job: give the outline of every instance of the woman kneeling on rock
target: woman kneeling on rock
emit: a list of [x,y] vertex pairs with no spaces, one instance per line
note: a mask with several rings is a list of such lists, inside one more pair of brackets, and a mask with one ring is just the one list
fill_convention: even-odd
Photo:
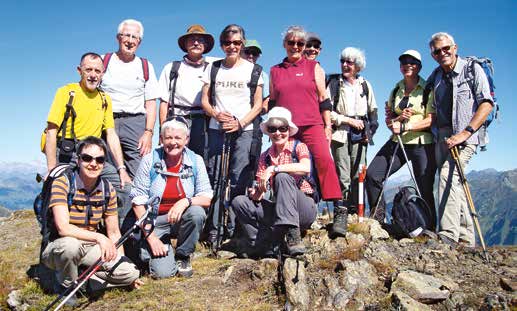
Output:
[[257,185],[253,188],[248,189],[248,196],[242,195],[235,198],[232,203],[237,219],[243,229],[243,234],[246,244],[241,251],[241,256],[265,256],[272,255],[273,249],[283,241],[285,242],[286,250],[289,255],[294,256],[303,254],[305,250],[301,237],[301,231],[307,230],[315,219],[317,214],[315,202],[313,196],[315,189],[310,183],[311,162],[309,150],[305,144],[291,137],[297,133],[298,129],[291,120],[291,114],[289,110],[279,107],[275,107],[269,112],[267,120],[263,121],[260,125],[262,132],[270,137],[272,144],[260,157],[256,177]]

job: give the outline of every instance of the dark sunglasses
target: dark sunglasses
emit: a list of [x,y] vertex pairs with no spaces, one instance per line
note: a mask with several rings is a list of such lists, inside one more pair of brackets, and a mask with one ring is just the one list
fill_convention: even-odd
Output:
[[404,58],[400,60],[400,64],[403,65],[420,65],[421,63],[417,60],[413,58],[408,58],[406,59]]
[[261,56],[260,55],[260,54],[257,50],[251,49],[245,49],[244,52],[247,55],[251,55],[255,57]]
[[355,65],[355,61],[343,59],[340,60],[341,64],[347,63],[346,64],[350,66]]
[[454,45],[448,45],[450,46],[446,46],[439,48],[433,50],[432,53],[436,56],[440,55],[441,52],[446,53],[448,53],[450,50]]
[[94,157],[88,154],[83,153],[79,155],[80,159],[84,162],[90,163],[91,162],[94,160],[95,160],[97,164],[104,164],[105,162],[105,156],[102,156]]
[[296,45],[298,47],[303,47],[307,44],[303,41],[300,41],[288,40],[287,43],[288,46],[294,46]]
[[283,126],[276,127],[274,126],[267,126],[267,131],[272,134],[273,134],[277,132],[277,130],[283,133],[287,132],[289,130],[289,126],[285,125]]
[[320,49],[320,46],[322,46],[318,43],[306,43],[306,48],[312,48],[314,47],[316,49]]
[[240,40],[235,40],[233,41],[222,41],[222,45],[226,47],[228,47],[232,45],[233,44],[235,46],[240,46],[244,43]]
[[184,124],[189,128],[189,124],[186,118],[182,116],[171,116],[166,119],[165,122],[174,120]]

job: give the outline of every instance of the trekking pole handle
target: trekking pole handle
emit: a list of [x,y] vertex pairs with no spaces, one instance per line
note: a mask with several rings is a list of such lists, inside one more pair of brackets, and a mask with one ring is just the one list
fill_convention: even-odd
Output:
[[139,226],[142,231],[143,237],[144,239],[148,237],[152,232],[154,230],[156,217],[158,213],[157,214],[158,205],[161,199],[157,196],[153,196],[155,197],[150,198],[148,202],[145,204],[147,208],[144,214],[139,218],[135,224],[138,228]]

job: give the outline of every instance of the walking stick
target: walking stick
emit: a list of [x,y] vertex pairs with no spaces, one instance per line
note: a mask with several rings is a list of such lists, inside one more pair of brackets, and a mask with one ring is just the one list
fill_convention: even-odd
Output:
[[[159,197],[153,197],[146,204],[147,207],[145,212],[121,238],[116,242],[115,246],[117,249],[137,230],[142,230],[143,236],[144,239],[150,235],[154,228],[157,212],[156,208],[159,202]],[[96,273],[105,262],[101,257],[92,265],[81,274],[69,287],[45,308],[45,311],[49,310],[64,297],[65,297],[61,302],[54,310],[55,311],[60,309],[79,289],[94,273]]]
[[390,164],[386,173],[381,191],[378,197],[374,208],[370,210],[370,213],[369,218],[371,218],[375,219],[376,213],[379,205],[382,199],[382,197],[384,193],[385,187],[385,183],[386,183],[393,165],[397,151],[399,147],[398,143],[395,147],[394,151],[391,158]]
[[482,233],[478,219],[478,215],[477,215],[468,183],[462,166],[459,157],[459,151],[456,145],[450,149],[450,151],[452,156],[454,160],[457,167],[461,183],[464,189],[467,201],[473,221],[481,243],[484,255],[486,261],[489,262],[489,258],[488,256],[486,247]]
[[231,134],[225,134],[223,148],[221,158],[220,172],[219,191],[219,203],[218,218],[217,231],[216,242],[214,250],[214,254],[216,255],[221,246],[224,234],[227,218],[227,210],[230,204],[230,191],[229,168],[231,153]]

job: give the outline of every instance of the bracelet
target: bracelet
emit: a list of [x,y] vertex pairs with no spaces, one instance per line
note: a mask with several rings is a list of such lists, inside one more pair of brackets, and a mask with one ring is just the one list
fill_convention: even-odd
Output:
[[122,165],[117,167],[117,172],[118,172],[123,169],[126,170],[127,169],[125,165]]
[[144,132],[145,131],[150,132],[152,135],[154,133],[153,129],[149,128],[145,128]]

